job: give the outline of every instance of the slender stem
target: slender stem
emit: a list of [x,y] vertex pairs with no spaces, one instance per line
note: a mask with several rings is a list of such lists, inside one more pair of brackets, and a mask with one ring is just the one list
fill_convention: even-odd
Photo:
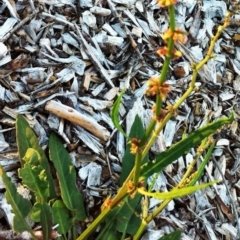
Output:
[[135,159],[135,172],[133,180],[134,185],[137,186],[138,184],[138,182],[140,174],[141,163],[143,158],[142,159],[142,154],[139,152],[137,152]]
[[170,29],[173,31],[175,31],[175,24],[176,26],[175,17],[175,9],[174,5],[170,5],[168,9],[169,13],[170,21]]
[[218,27],[218,30],[215,36],[211,39],[211,43],[206,56],[197,66],[196,68],[197,72],[212,56],[212,53],[216,42],[218,39],[220,35],[223,31],[229,24],[228,21],[224,21],[226,22],[221,26]]
[[150,139],[144,149],[142,153],[142,158],[144,158],[153,144],[156,139],[163,128],[171,117],[172,115],[172,113],[168,113],[164,119],[162,123],[158,124],[156,129],[153,133]]
[[[156,96],[156,104],[155,115],[158,116],[161,114],[162,104],[162,100],[160,96],[159,95],[158,93]],[[161,73],[160,79],[161,79],[163,75]]]
[[110,210],[109,209],[105,209],[105,210],[101,212],[101,213],[89,226],[77,239],[78,240],[87,240],[91,234],[98,226],[106,217],[110,212]]
[[142,221],[140,227],[139,227],[137,232],[134,236],[133,240],[137,240],[140,239],[140,238],[148,223],[160,213],[158,212],[161,212],[167,205],[171,200],[172,199],[168,199],[164,201],[163,201],[159,207],[150,215],[145,219],[142,219]]
[[144,135],[141,140],[140,145],[141,146],[143,146],[149,138],[153,131],[156,125],[156,120],[154,119],[152,119],[145,132]]

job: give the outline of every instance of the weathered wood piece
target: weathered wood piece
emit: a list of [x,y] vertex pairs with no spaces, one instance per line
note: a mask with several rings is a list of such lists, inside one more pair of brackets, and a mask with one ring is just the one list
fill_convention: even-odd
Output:
[[45,109],[50,112],[56,115],[69,121],[77,124],[81,126],[89,131],[102,140],[107,141],[110,135],[109,131],[105,128],[100,125],[96,122],[91,119],[80,113],[74,109],[58,102],[53,100],[51,100],[46,104]]

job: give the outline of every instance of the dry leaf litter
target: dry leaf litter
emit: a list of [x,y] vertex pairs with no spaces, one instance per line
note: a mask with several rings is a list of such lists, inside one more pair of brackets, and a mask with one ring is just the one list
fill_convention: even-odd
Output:
[[[19,191],[25,191],[17,179],[17,170],[19,165],[15,135],[15,121],[17,114],[23,114],[36,133],[43,148],[47,147],[49,132],[56,131],[61,137],[77,170],[79,188],[84,197],[88,217],[87,224],[95,218],[100,205],[107,196],[115,194],[118,188],[118,181],[121,171],[121,164],[126,143],[122,135],[114,129],[110,116],[110,110],[120,91],[126,87],[119,113],[119,120],[128,134],[137,113],[146,127],[152,116],[153,101],[145,97],[146,82],[151,76],[158,75],[164,60],[156,56],[156,50],[163,45],[162,35],[169,26],[167,10],[159,7],[156,1],[130,0],[108,0],[104,1],[80,0],[2,0],[0,5],[0,164],[18,186]],[[197,192],[193,195],[171,201],[165,210],[150,223],[146,232],[142,239],[156,239],[176,229],[181,229],[183,240],[202,239],[239,239],[240,233],[239,203],[240,191],[240,142],[238,122],[240,114],[239,96],[240,88],[240,14],[233,17],[229,28],[224,31],[214,47],[215,56],[200,70],[196,85],[198,89],[181,105],[176,116],[169,121],[151,149],[151,156],[166,149],[180,139],[184,131],[190,132],[211,121],[235,111],[236,121],[216,135],[217,143],[211,160],[207,166],[202,181],[219,180],[218,184]],[[171,63],[171,72],[168,76],[167,82],[172,85],[172,91],[165,102],[165,106],[175,103],[187,88],[191,78],[191,63],[197,63],[205,56],[212,37],[233,2],[212,0],[208,1],[180,0],[176,6],[176,18],[177,26],[189,33],[187,44],[176,46],[183,54],[182,58]],[[158,177],[154,187],[155,191],[167,191],[179,181],[195,154],[193,148],[187,155],[178,159],[164,170]],[[11,231],[12,214],[4,196],[4,186],[0,178],[0,238],[23,239],[23,235],[13,235]],[[150,198],[150,212],[154,209],[161,201]]]

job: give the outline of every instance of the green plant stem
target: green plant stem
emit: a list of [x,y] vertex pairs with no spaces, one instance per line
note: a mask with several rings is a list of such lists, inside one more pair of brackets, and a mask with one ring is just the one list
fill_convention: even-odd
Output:
[[144,158],[150,149],[156,139],[163,128],[171,117],[172,115],[172,113],[168,113],[164,119],[160,124],[158,124],[156,129],[153,133],[150,139],[144,149],[142,153],[142,158]]
[[[168,39],[167,53],[165,57],[164,63],[163,65],[161,74],[159,78],[159,84],[161,85],[166,81],[167,75],[169,68],[171,60],[173,50],[174,46],[174,41],[172,37]],[[170,28],[172,32],[174,32],[176,23],[175,22],[175,10],[173,5],[172,5],[168,8],[170,19]],[[156,116],[158,116],[161,114],[162,104],[162,100],[158,93],[157,95],[156,98]]]
[[170,29],[173,31],[175,31],[175,24],[176,26],[175,19],[175,9],[174,5],[170,5],[168,9],[170,20]]
[[198,169],[197,173],[194,177],[190,182],[188,185],[188,186],[192,186],[195,185],[196,181],[197,182],[201,175],[204,170],[205,166],[209,160],[211,156],[215,146],[215,141],[213,141],[213,142],[210,146],[206,154],[202,163]]
[[216,42],[218,39],[220,35],[227,26],[229,25],[227,21],[225,21],[225,23],[221,26],[218,27],[218,30],[215,36],[211,39],[211,43],[206,56],[196,67],[196,71],[197,71],[212,57],[212,53]]
[[152,119],[145,132],[144,135],[141,140],[140,145],[141,146],[143,146],[149,138],[153,131],[156,125],[156,120],[154,119]]
[[[155,114],[156,116],[160,116],[162,107],[162,100],[160,96],[159,95],[158,93],[156,96],[156,105]],[[161,79],[163,72],[160,77],[160,79]],[[166,62],[166,59],[165,60]]]
[[140,173],[141,164],[143,157],[142,159],[142,155],[141,152],[137,152],[135,159],[135,169],[133,181],[134,185],[137,186],[138,184]]
[[99,225],[107,216],[110,212],[110,209],[107,209],[106,207],[106,209],[101,212],[101,213],[89,226],[77,239],[78,240],[87,240],[89,237],[93,232]]
[[143,219],[139,228],[136,234],[134,235],[133,240],[137,240],[140,239],[140,238],[148,223],[160,213],[158,212],[161,212],[168,204],[171,200],[172,199],[168,199],[164,201],[163,201],[159,207],[150,215],[145,219]]

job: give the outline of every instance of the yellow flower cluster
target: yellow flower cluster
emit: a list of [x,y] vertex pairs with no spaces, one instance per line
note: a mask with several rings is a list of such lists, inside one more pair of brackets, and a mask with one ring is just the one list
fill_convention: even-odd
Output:
[[158,0],[158,5],[159,3],[160,7],[168,7],[172,5],[175,5],[177,1],[175,0]]

